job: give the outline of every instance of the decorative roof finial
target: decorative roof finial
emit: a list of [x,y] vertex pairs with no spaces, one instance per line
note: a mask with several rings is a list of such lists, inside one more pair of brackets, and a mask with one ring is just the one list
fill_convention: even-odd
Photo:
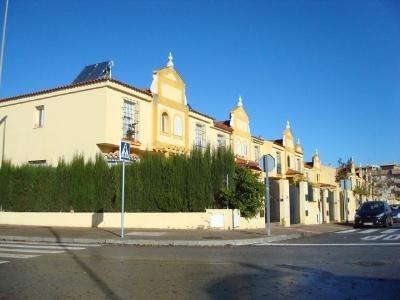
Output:
[[290,129],[290,123],[288,119],[286,122],[286,129]]
[[239,96],[237,106],[242,107],[243,105],[242,98],[243,97]]
[[297,138],[297,145],[300,145],[300,140],[301,139]]
[[314,155],[320,155],[318,153],[318,149],[315,149],[315,151]]
[[173,57],[170,51],[169,53],[167,67],[173,67],[174,65],[173,61]]

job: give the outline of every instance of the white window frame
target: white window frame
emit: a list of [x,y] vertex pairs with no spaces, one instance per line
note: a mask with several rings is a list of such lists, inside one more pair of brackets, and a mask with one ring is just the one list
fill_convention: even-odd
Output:
[[236,143],[236,153],[239,155],[243,154],[241,153],[242,151],[242,145],[240,140],[237,140]]
[[131,137],[135,140],[139,140],[139,103],[136,101],[128,99],[124,99],[122,110],[123,126],[123,135],[124,137],[128,137],[128,130],[130,129],[135,131]]
[[42,128],[44,125],[44,105],[39,105],[41,106],[36,106],[36,111],[37,115],[36,119],[37,123],[36,122],[35,127],[40,128]]
[[168,120],[169,122],[169,117],[167,112],[163,112],[161,115],[161,131],[164,133],[168,133],[169,131]]
[[196,123],[195,128],[195,147],[198,148],[205,148],[206,140],[206,130],[205,125],[200,123]]
[[222,134],[217,134],[217,148],[225,148],[226,146],[226,136]]
[[183,133],[183,126],[182,118],[179,116],[175,116],[174,119],[174,135],[182,137]]

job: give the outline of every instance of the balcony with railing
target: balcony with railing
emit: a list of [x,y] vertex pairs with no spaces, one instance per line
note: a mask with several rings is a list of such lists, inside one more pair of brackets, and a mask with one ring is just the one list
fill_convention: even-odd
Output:
[[139,140],[139,132],[137,128],[138,128],[138,123],[131,123],[133,124],[129,124],[125,130],[124,128],[123,139],[123,140],[128,141],[129,141],[131,145],[136,146],[140,146],[141,144]]

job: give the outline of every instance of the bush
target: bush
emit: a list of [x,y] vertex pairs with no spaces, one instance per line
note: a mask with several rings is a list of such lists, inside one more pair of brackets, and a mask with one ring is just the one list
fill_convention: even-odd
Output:
[[235,190],[221,190],[218,194],[217,201],[220,205],[234,209],[240,209],[241,215],[246,218],[251,218],[257,215],[264,206],[264,202],[263,198],[264,194],[264,185],[258,181],[258,176],[252,173],[249,169],[238,166],[236,166],[234,178],[235,186]]
[[[0,204],[3,210],[14,211],[68,211],[72,209],[76,212],[119,212],[121,208],[121,178],[122,168],[120,164],[109,167],[100,154],[93,160],[86,161],[82,155],[76,155],[71,162],[59,161],[57,167],[40,167],[28,165],[14,166],[7,162],[3,162],[0,172]],[[203,211],[208,208],[218,207],[215,197],[226,185],[226,173],[230,179],[229,184],[230,189],[234,189],[234,159],[231,150],[219,149],[211,152],[211,148],[203,150],[193,150],[189,156],[179,155],[174,155],[169,158],[150,152],[145,153],[139,163],[125,164],[125,211],[130,212],[194,212]]]

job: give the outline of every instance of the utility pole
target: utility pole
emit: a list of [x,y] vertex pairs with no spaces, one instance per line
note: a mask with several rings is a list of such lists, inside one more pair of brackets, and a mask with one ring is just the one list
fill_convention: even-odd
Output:
[[0,85],[1,87],[2,73],[3,64],[4,50],[5,44],[6,26],[7,22],[8,6],[8,0],[6,0],[5,11],[4,18],[2,35],[2,39],[0,55]]

